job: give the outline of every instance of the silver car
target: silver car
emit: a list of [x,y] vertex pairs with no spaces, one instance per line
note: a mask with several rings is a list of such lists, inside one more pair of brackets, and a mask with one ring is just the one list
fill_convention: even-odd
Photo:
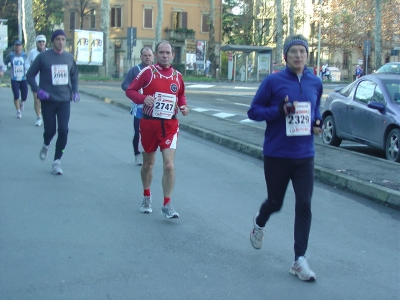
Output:
[[396,162],[400,162],[400,154],[399,150],[400,142],[400,75],[392,74],[383,74],[375,73],[360,78],[349,85],[343,88],[336,90],[328,95],[322,114],[324,127],[322,137],[324,144],[335,146],[339,146],[343,140],[348,140],[364,144],[384,151],[388,160]]

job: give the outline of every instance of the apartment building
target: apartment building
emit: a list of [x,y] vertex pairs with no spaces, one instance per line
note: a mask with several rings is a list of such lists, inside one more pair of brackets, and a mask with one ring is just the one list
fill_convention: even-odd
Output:
[[[140,49],[147,46],[154,49],[156,42],[156,31],[158,15],[158,4],[157,0],[142,1],[138,0],[110,0],[108,67],[109,75],[121,77],[128,71],[130,67],[140,62]],[[199,40],[204,47],[207,52],[207,45],[210,38],[210,22],[212,15],[210,8],[210,0],[199,0],[169,1],[163,0],[162,13],[161,40],[167,40],[174,46],[175,54],[174,63],[186,64],[187,54],[196,53],[196,47]],[[64,12],[64,27],[67,37],[67,49],[73,52],[73,33],[75,29],[100,31],[101,15],[101,0],[91,0],[84,8],[80,4],[84,1],[78,0],[66,0]],[[222,0],[214,0],[214,28],[215,52],[218,61],[221,40],[221,12]],[[205,53],[205,59],[209,56]]]

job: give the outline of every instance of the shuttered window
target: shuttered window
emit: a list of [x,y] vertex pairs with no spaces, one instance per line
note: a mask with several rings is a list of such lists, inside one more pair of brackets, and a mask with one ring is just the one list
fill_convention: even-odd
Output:
[[153,9],[149,8],[145,8],[144,11],[144,28],[153,28]]

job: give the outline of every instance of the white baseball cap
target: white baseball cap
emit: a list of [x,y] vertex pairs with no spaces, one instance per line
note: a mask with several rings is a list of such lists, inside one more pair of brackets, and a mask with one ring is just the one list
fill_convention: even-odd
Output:
[[36,42],[41,41],[45,41],[46,43],[46,37],[43,35],[38,35],[36,38]]

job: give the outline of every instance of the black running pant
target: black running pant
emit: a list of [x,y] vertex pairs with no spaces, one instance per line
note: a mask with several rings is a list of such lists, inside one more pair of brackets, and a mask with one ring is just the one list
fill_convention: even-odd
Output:
[[314,158],[300,159],[288,159],[269,157],[264,157],[264,169],[265,179],[267,187],[268,197],[261,206],[256,222],[259,227],[264,227],[271,215],[281,209],[286,191],[290,180],[291,180],[295,195],[295,213],[294,236],[294,245],[295,257],[304,256],[307,249],[312,216],[311,211],[311,200],[313,191],[314,177]]
[[63,102],[43,100],[41,103],[42,117],[44,125],[44,131],[43,136],[45,145],[49,145],[55,134],[56,134],[57,126],[58,124],[58,135],[56,145],[54,160],[61,159],[64,151],[67,144],[68,131],[69,131],[68,125],[70,116],[70,102]]

